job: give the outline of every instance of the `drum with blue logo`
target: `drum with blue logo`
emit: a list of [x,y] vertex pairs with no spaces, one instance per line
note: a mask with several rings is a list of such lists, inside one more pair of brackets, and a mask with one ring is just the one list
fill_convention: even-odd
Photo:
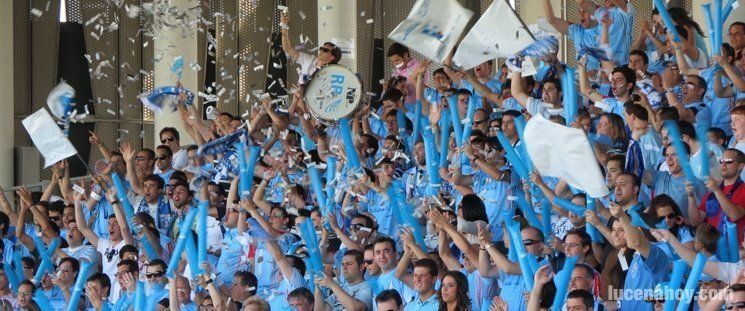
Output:
[[358,77],[349,68],[336,64],[330,64],[317,69],[313,74],[306,85],[304,95],[307,106],[311,114],[321,123],[327,125],[335,125],[339,119],[353,115],[358,108],[363,94],[362,85]]

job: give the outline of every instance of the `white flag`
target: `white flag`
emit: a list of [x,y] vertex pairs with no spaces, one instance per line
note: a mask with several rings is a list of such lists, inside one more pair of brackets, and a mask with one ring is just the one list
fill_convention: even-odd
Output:
[[42,108],[30,115],[21,121],[30,136],[33,142],[45,160],[45,168],[78,153],[75,148],[63,133],[46,109]]
[[607,186],[587,137],[583,130],[564,126],[550,121],[538,115],[531,118],[524,131],[524,138],[529,156],[538,172],[545,176],[551,176],[566,180],[570,185],[587,193],[590,197],[597,198],[603,197],[609,193]]
[[534,41],[533,37],[528,29],[510,6],[506,0],[495,0],[471,29],[460,44],[453,58],[454,64],[466,70],[474,67],[489,59],[504,58],[516,53]]
[[417,0],[407,18],[398,25],[387,37],[400,43],[434,61],[442,63],[453,48],[473,14],[470,10],[464,8],[455,0]]

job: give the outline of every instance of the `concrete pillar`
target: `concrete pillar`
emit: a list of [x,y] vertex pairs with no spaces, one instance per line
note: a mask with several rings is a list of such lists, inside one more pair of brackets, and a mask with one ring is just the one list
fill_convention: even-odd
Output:
[[[184,87],[196,94],[198,90],[198,72],[191,69],[190,64],[198,60],[197,55],[198,43],[195,23],[191,24],[195,17],[194,10],[187,10],[200,4],[195,0],[174,0],[166,1],[158,0],[153,2],[155,12],[159,12],[162,14],[155,14],[155,25],[162,25],[164,20],[169,24],[179,26],[171,27],[154,27],[154,55],[157,60],[154,64],[154,83],[155,87],[175,85],[178,77],[171,69],[174,59],[179,56],[183,56],[183,71],[180,80]],[[178,112],[155,114],[154,125],[155,144],[160,145],[159,131],[165,127],[174,127],[179,131],[181,145],[193,144],[193,140],[189,136],[184,128]],[[169,6],[178,8],[178,12],[168,10]],[[187,11],[186,17],[179,19],[176,18]]]
[[13,186],[14,182],[14,159],[13,155],[14,139],[14,77],[13,45],[14,41],[13,20],[14,18],[12,9],[13,5],[13,0],[0,0],[0,7],[7,8],[4,10],[0,10],[0,29],[4,29],[5,31],[0,32],[0,42],[4,42],[0,48],[0,98],[4,99],[0,104],[0,139],[3,143],[0,146],[0,185],[4,187]]
[[357,49],[358,45],[357,38],[357,5],[356,1],[340,0],[318,0],[318,42],[319,46],[325,42],[333,42],[342,48],[343,55],[340,64],[346,66],[356,73],[357,53]]

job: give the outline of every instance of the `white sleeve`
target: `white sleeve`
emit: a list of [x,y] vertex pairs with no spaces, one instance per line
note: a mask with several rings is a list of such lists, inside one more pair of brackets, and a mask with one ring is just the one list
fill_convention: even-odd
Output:
[[711,277],[721,280],[728,284],[731,284],[737,276],[741,270],[742,261],[737,263],[721,262],[717,262],[718,268],[718,275],[712,275]]

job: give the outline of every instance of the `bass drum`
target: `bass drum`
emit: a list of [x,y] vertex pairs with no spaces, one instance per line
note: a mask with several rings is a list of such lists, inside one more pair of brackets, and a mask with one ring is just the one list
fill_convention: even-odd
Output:
[[339,119],[350,116],[358,109],[363,94],[362,85],[359,79],[349,68],[336,64],[332,64],[323,66],[315,71],[307,83],[304,93],[305,100],[310,113],[321,123],[328,126],[335,126]]

